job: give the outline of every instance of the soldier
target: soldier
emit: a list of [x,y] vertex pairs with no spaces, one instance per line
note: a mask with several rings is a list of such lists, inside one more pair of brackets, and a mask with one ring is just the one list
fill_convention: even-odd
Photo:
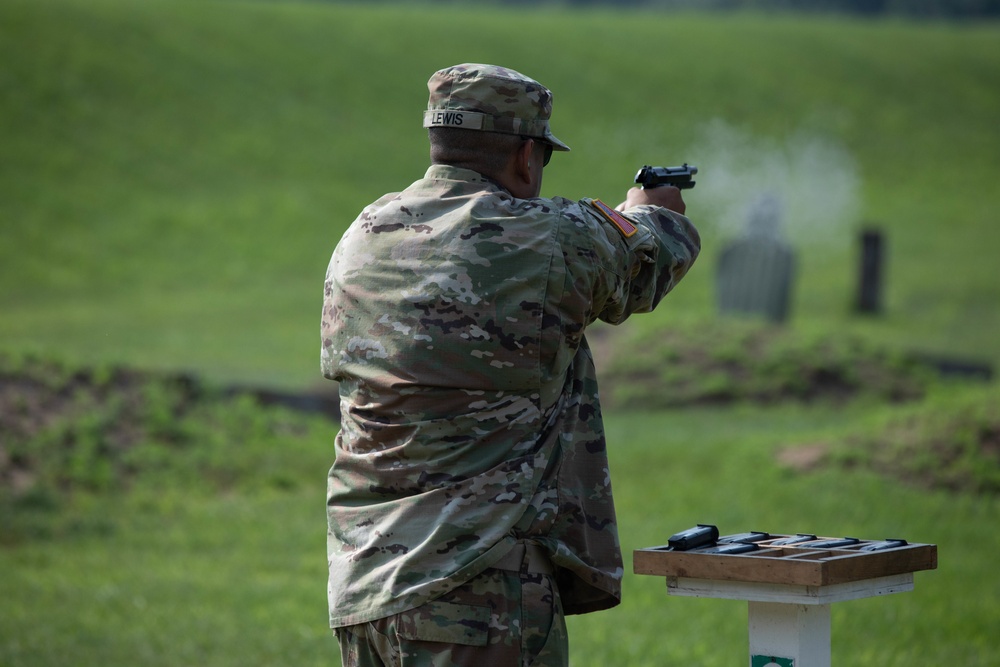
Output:
[[432,163],[421,180],[366,207],[337,244],[327,271],[322,319],[322,371],[340,386],[342,422],[328,484],[329,620],[339,639],[344,665],[419,665],[452,666],[567,665],[568,647],[564,615],[603,610],[619,603],[623,572],[594,365],[583,330],[597,319],[617,325],[633,313],[650,312],[687,272],[701,249],[677,188],[629,189],[625,202],[613,208],[596,199],[539,198],[543,170],[553,152],[570,149],[550,131],[552,93],[536,81],[504,67],[467,63],[437,71],[429,80],[430,99],[425,116]]

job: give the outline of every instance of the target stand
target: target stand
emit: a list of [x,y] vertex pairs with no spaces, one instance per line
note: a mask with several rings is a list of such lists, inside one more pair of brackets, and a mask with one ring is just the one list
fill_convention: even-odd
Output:
[[[749,667],[831,667],[830,611],[832,603],[914,590],[914,572],[937,568],[937,547],[931,544],[910,544],[903,540],[883,541],[753,533],[719,538],[707,546],[678,550],[667,545],[634,550],[633,569],[636,574],[665,576],[668,595],[743,600],[748,602]],[[750,543],[745,553],[720,553],[734,548],[726,545]]]

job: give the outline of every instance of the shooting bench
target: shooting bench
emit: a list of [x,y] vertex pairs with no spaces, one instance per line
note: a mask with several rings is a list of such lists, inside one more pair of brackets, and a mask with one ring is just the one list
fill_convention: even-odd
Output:
[[835,547],[810,547],[838,539],[821,537],[781,546],[770,545],[795,537],[787,535],[768,535],[768,539],[758,540],[754,551],[738,554],[711,553],[712,546],[681,551],[666,546],[637,549],[632,556],[635,574],[666,576],[668,595],[748,600],[748,615],[750,667],[830,667],[830,608],[832,603],[913,590],[914,572],[937,568],[937,547],[931,544],[908,544],[872,551],[864,550],[882,542],[859,540],[850,545]]

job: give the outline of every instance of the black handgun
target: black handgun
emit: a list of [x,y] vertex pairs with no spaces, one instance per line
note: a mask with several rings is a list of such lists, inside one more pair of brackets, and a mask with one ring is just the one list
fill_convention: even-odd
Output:
[[693,188],[696,183],[693,179],[694,175],[698,173],[698,168],[686,163],[678,167],[643,166],[636,174],[634,182],[641,185],[645,189],[666,185],[674,186],[681,190]]

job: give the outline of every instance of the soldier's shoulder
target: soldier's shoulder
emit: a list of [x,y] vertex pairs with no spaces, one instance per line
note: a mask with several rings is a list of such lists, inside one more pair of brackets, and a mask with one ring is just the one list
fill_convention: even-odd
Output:
[[589,203],[589,199],[574,200],[562,197],[554,197],[552,198],[538,198],[524,201],[528,202],[527,207],[539,215],[546,215],[562,218],[574,226],[585,229],[600,221],[600,217],[595,210]]
[[386,207],[390,203],[399,199],[403,194],[399,192],[393,192],[384,194],[363,208],[361,217]]

